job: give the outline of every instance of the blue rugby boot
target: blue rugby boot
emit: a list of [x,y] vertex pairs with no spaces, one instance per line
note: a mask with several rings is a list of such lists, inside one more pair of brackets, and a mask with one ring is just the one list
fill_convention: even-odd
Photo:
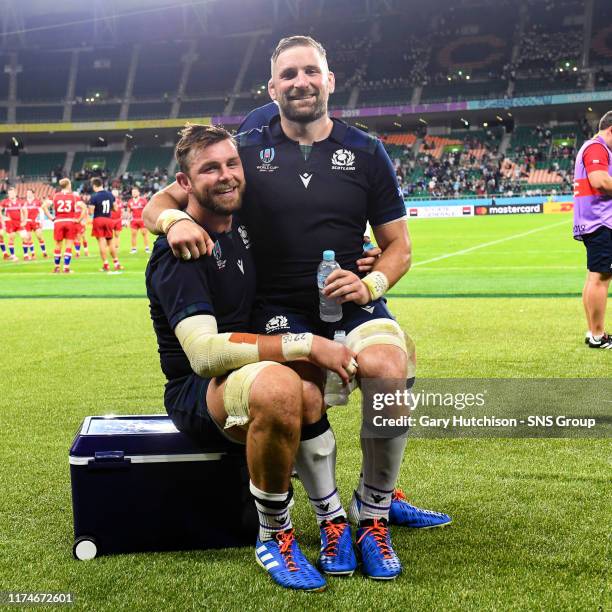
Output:
[[450,524],[452,520],[450,516],[444,513],[419,508],[411,504],[407,501],[406,496],[401,489],[395,489],[392,496],[392,500],[389,515],[389,525],[395,525],[418,529],[427,529],[445,526]]
[[[419,508],[408,503],[405,495],[401,489],[395,489],[393,493],[389,513],[389,524],[399,526],[418,529],[426,529],[445,526],[450,524],[452,520],[450,516],[446,514],[434,511]],[[361,500],[355,490],[353,496],[349,509],[349,515],[352,522],[358,525],[361,506]]]
[[351,576],[358,565],[353,547],[352,540],[351,529],[345,517],[337,517],[331,521],[327,520],[323,521],[320,525],[321,543],[321,549],[317,564],[319,569],[326,574],[337,576]]
[[285,588],[307,591],[323,591],[326,587],[326,581],[316,569],[310,564],[301,551],[295,538],[293,528],[282,531],[276,532],[273,540],[262,542],[258,538],[256,544],[256,560],[259,565],[268,572],[276,583]]
[[380,519],[370,519],[362,521],[356,533],[358,549],[360,553],[362,564],[362,572],[370,578],[378,580],[393,580],[402,572],[402,567],[399,559],[392,548],[387,520],[382,518]]

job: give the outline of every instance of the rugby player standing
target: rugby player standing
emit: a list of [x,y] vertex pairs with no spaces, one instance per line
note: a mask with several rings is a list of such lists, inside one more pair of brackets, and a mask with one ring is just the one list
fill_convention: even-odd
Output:
[[41,206],[41,202],[35,195],[32,189],[26,190],[26,198],[24,205],[26,212],[26,222],[25,226],[26,236],[26,240],[29,250],[29,255],[33,260],[35,257],[35,253],[32,234],[36,235],[44,259],[48,257],[44,237],[39,220]]
[[[334,88],[334,75],[328,70],[324,49],[310,37],[282,39],[273,55],[269,93],[279,106],[280,117],[271,119],[269,126],[239,135],[238,140],[247,183],[242,217],[253,240],[258,290],[253,320],[255,332],[314,332],[330,336],[335,328],[346,330],[348,347],[358,353],[359,377],[398,382],[413,376],[413,349],[387,308],[382,294],[409,269],[410,243],[406,227],[405,208],[392,164],[379,141],[327,115],[327,98]],[[418,509],[406,502],[394,489],[406,442],[405,434],[380,439],[362,431],[362,477],[351,504],[351,516],[358,521],[357,542],[366,576],[390,580],[401,573],[401,564],[391,545],[388,524],[390,515],[394,522],[415,527],[432,527],[450,523],[448,515]],[[325,416],[305,428],[295,465],[320,522],[322,547],[318,566],[331,575],[352,572],[350,529],[335,486],[335,440]],[[344,303],[344,318],[329,328],[319,320],[315,271],[325,249],[334,249],[342,269],[329,276],[326,293]],[[156,195],[145,211],[145,223],[159,232],[181,212],[161,210],[183,206],[186,200],[175,183]],[[176,223],[168,241],[175,252],[196,256],[211,250],[210,240],[192,223]],[[369,219],[382,252],[373,272],[360,280],[356,260],[361,254],[363,232]],[[312,410],[324,411],[322,392],[323,373],[308,363],[290,364],[306,382]]]
[[608,111],[600,120],[598,133],[583,144],[576,157],[574,179],[574,221],[573,234],[575,239],[584,242],[587,254],[587,276],[583,291],[583,301],[588,329],[584,342],[591,348],[612,349],[612,336],[605,332],[605,317],[608,293],[612,272],[612,111]]
[[5,222],[3,209],[0,205],[0,250],[5,260],[10,259],[10,255],[6,250],[5,240],[4,242]]
[[[326,581],[302,554],[296,540],[290,517],[291,498],[290,472],[297,454],[303,415],[302,385],[297,373],[280,363],[300,359],[337,372],[346,383],[355,372],[356,363],[349,348],[309,333],[268,336],[247,333],[255,291],[255,271],[249,237],[236,213],[240,209],[244,184],[244,173],[235,143],[228,132],[219,127],[192,125],[184,130],[175,151],[178,164],[177,183],[188,199],[186,211],[193,222],[206,229],[214,244],[213,256],[198,259],[174,257],[165,235],[156,240],[146,273],[146,281],[152,319],[158,342],[162,370],[168,379],[164,400],[168,413],[177,427],[205,445],[213,444],[235,452],[237,443],[245,444],[251,489],[259,517],[260,529],[256,544],[256,560],[282,587],[311,591],[325,589]],[[212,497],[210,502],[219,505],[219,520],[223,520],[223,501]]]
[[142,216],[143,210],[147,204],[147,200],[140,195],[140,191],[137,187],[133,187],[131,193],[132,196],[128,202],[127,207],[131,214],[130,229],[131,227],[131,249],[130,254],[135,254],[137,251],[137,240],[138,232],[142,233],[145,247],[145,253],[150,253],[148,231],[144,223]]
[[9,187],[7,194],[7,198],[0,203],[0,207],[6,216],[5,226],[5,230],[8,235],[9,260],[18,262],[18,258],[15,254],[15,234],[20,232],[24,256],[24,260],[27,255],[26,245],[24,239],[25,213],[25,209],[20,199],[18,199],[15,187]]
[[112,189],[111,192],[115,199],[115,206],[111,212],[111,218],[113,222],[113,232],[115,248],[118,255],[120,243],[120,234],[123,228],[123,221],[124,205],[121,199],[120,193],[118,189]]
[[61,191],[55,194],[52,201],[53,215],[50,211],[48,202],[42,203],[42,209],[47,216],[54,221],[54,239],[55,243],[54,254],[54,273],[61,273],[60,263],[62,256],[62,248],[64,257],[63,266],[63,273],[69,274],[73,272],[70,268],[72,256],[72,246],[79,233],[82,220],[86,217],[87,211],[79,196],[73,193],[70,179],[64,178],[59,181]]
[[98,242],[100,255],[103,265],[102,272],[110,272],[110,268],[108,259],[109,251],[113,261],[114,270],[117,272],[123,269],[119,262],[117,251],[115,246],[113,230],[114,228],[114,222],[111,218],[111,213],[115,206],[115,199],[112,193],[104,189],[101,178],[93,178],[91,182],[94,193],[91,197],[89,204],[89,212],[93,215],[92,236],[96,238]]

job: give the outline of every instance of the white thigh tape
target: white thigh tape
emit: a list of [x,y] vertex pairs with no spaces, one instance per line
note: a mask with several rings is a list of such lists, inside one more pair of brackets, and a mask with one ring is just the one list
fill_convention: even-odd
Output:
[[249,407],[249,396],[252,385],[259,373],[265,368],[271,365],[279,365],[275,362],[269,361],[262,361],[246,365],[230,373],[226,381],[223,397],[225,410],[228,416],[224,428],[226,429],[235,426],[243,426],[247,424],[250,418]]

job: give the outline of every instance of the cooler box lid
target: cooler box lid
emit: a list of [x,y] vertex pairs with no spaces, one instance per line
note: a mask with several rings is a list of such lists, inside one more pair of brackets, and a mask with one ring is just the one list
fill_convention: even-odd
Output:
[[110,461],[122,458],[130,459],[132,463],[217,460],[226,453],[226,449],[212,446],[204,448],[176,429],[170,418],[165,415],[110,415],[86,417],[70,448],[70,465],[85,465],[92,459],[99,461]]

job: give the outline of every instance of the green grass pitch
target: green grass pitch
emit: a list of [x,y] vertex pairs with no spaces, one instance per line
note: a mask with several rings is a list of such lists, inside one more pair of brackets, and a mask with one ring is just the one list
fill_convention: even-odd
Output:
[[[300,608],[318,610],[604,610],[610,608],[611,441],[607,440],[434,439],[409,441],[399,482],[415,504],[449,512],[455,520],[450,528],[420,532],[394,528],[393,539],[405,571],[394,583],[377,583],[356,575],[349,579],[330,579],[327,591],[320,594],[287,593],[274,585],[255,564],[253,548],[102,557],[90,562],[73,561],[68,448],[83,417],[91,414],[161,412],[163,384],[143,286],[144,254],[129,256],[129,238],[124,231],[123,255],[124,275],[102,275],[95,245],[90,256],[74,261],[74,276],[53,276],[49,260],[26,263],[0,263],[0,389],[0,590],[74,592],[78,610],[279,610]],[[571,239],[571,219],[564,214],[409,221],[414,247],[414,268],[390,293],[390,307],[417,344],[420,377],[610,377],[612,353],[588,350],[582,343],[585,327],[580,296],[585,274],[583,246]],[[359,410],[355,396],[348,407],[330,411],[339,446],[338,483],[347,503],[359,472]],[[316,558],[319,534],[299,483],[293,519],[308,557]]]

